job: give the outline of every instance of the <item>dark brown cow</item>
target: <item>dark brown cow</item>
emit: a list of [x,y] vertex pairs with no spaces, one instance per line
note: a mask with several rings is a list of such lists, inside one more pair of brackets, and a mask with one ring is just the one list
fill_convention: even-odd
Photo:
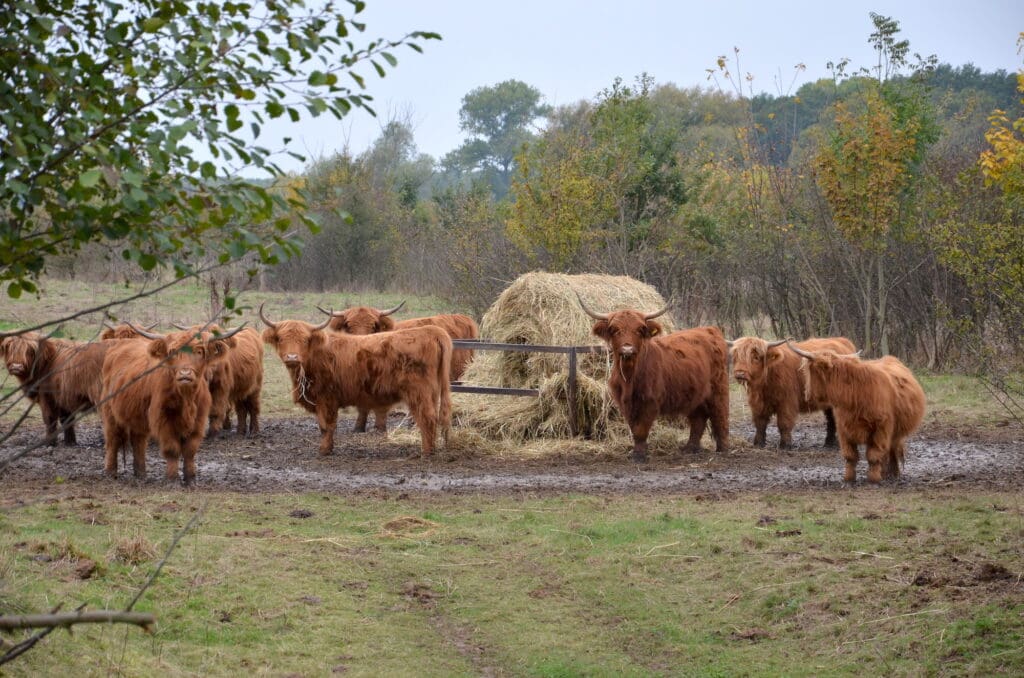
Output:
[[[805,392],[799,370],[801,359],[781,345],[787,340],[769,341],[756,337],[743,337],[730,342],[733,378],[745,388],[755,428],[754,445],[763,448],[766,443],[766,429],[774,414],[780,435],[779,447],[784,449],[792,446],[792,431],[800,414],[823,410],[826,421],[825,447],[837,447],[835,420],[831,408],[823,400]],[[847,338],[811,338],[794,345],[807,351],[832,350],[838,353],[853,353],[856,349]]]
[[155,438],[166,463],[166,479],[177,479],[179,462],[183,461],[183,480],[186,485],[193,482],[196,474],[195,457],[206,428],[211,401],[205,373],[210,363],[223,359],[234,340],[233,336],[239,329],[219,336],[182,331],[160,336],[143,330],[137,332],[151,341],[126,341],[116,343],[108,349],[102,372],[104,402],[101,406],[105,439],[105,472],[112,477],[117,475],[117,453],[126,443],[132,447],[134,475],[144,478],[146,470],[146,449],[149,438]]
[[[332,331],[357,335],[365,335],[394,330],[426,326],[436,326],[445,330],[452,339],[478,339],[480,330],[472,318],[463,314],[445,314],[395,321],[390,316],[403,307],[404,301],[395,307],[386,311],[364,306],[354,307],[341,311],[333,312],[320,308],[321,311],[332,316],[329,326]],[[452,358],[451,381],[459,380],[473,357],[473,351],[468,349],[454,349]],[[387,410],[376,410],[375,415],[375,429],[380,432],[385,432],[387,423]],[[357,432],[365,432],[368,412],[360,409],[354,429]]]
[[[234,335],[235,343],[229,350],[225,359],[211,363],[206,373],[211,397],[210,422],[207,436],[214,437],[223,429],[230,428],[231,410],[235,411],[237,418],[237,434],[251,437],[259,432],[260,399],[263,380],[263,344],[259,331],[248,327]],[[205,331],[221,335],[225,330],[215,324],[176,327],[196,333]]]
[[582,309],[597,321],[592,332],[607,342],[613,358],[609,389],[632,434],[634,442],[632,458],[639,461],[646,460],[647,439],[656,417],[683,416],[689,421],[690,437],[683,451],[700,452],[700,441],[709,420],[718,452],[727,450],[729,405],[726,343],[720,330],[713,327],[694,328],[663,335],[661,325],[653,320],[668,310],[646,314],[631,309],[602,314],[590,311],[580,298]]
[[805,377],[806,388],[823,395],[832,405],[835,414],[841,451],[845,461],[844,481],[852,483],[856,478],[856,467],[859,461],[859,444],[865,444],[868,464],[867,481],[874,483],[899,477],[905,454],[904,439],[920,425],[925,413],[925,394],[910,370],[895,357],[887,356],[877,360],[860,360],[857,354],[846,355],[827,350],[808,352],[789,343],[790,348],[805,359],[801,369]]
[[49,445],[55,443],[59,432],[63,429],[63,443],[69,446],[77,444],[74,422],[99,402],[101,390],[100,384],[101,370],[108,342],[89,343],[50,338],[35,332],[5,337],[0,341],[0,348],[8,371],[17,378],[25,395],[39,406],[46,430],[46,440]]
[[366,336],[324,332],[329,319],[318,325],[296,320],[269,321],[260,306],[260,317],[267,326],[263,334],[264,341],[274,347],[292,379],[294,402],[317,415],[320,432],[320,454],[329,454],[333,449],[338,409],[349,406],[371,410],[386,409],[401,401],[406,403],[421,434],[422,456],[430,456],[439,425],[446,439],[450,428],[451,406],[449,380],[452,350],[451,338],[440,328],[428,326]]

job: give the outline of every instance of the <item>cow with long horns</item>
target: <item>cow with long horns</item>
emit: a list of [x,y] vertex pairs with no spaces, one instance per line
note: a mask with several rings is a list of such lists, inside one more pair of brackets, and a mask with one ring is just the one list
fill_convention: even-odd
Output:
[[[424,326],[436,326],[445,330],[452,339],[470,340],[479,338],[479,328],[472,318],[463,314],[442,314],[396,321],[390,317],[404,306],[404,301],[391,309],[381,310],[372,307],[362,306],[353,307],[340,311],[328,311],[318,306],[318,310],[332,317],[328,326],[334,332],[358,335],[365,335]],[[473,357],[473,350],[455,348],[452,353],[450,381],[458,381]],[[375,410],[375,429],[382,433],[386,431],[387,409]],[[369,411],[360,408],[354,428],[355,432],[365,432]]]
[[689,438],[683,452],[699,452],[700,442],[709,421],[718,452],[728,448],[729,404],[726,343],[721,331],[713,327],[702,327],[663,334],[661,325],[653,320],[668,311],[668,306],[659,311],[647,314],[634,310],[621,310],[603,314],[590,310],[580,297],[579,302],[584,311],[597,321],[592,328],[593,333],[608,344],[613,361],[609,383],[611,395],[630,428],[633,439],[632,459],[639,461],[646,460],[648,435],[657,417],[685,417],[689,425]]
[[860,459],[859,445],[865,444],[868,466],[867,481],[874,483],[899,477],[905,456],[905,438],[919,426],[925,414],[925,393],[910,370],[895,357],[888,356],[875,360],[860,360],[859,353],[839,354],[831,350],[809,351],[789,343],[789,348],[804,359],[801,369],[805,378],[805,387],[812,392],[820,394],[832,405],[836,420],[840,448],[845,461],[844,481],[851,483],[856,480],[856,467]]
[[[729,343],[733,378],[744,387],[755,428],[753,445],[763,448],[766,444],[766,429],[774,415],[779,433],[779,449],[792,447],[792,432],[800,413],[823,411],[826,422],[825,447],[837,447],[835,422],[833,412],[824,398],[805,391],[799,371],[801,359],[783,346],[787,340],[769,341],[756,337],[741,337]],[[841,337],[828,338],[811,338],[794,345],[808,351],[831,350],[840,353],[851,353],[856,349],[848,339]]]
[[179,461],[183,466],[183,481],[187,486],[194,481],[196,474],[195,457],[206,428],[211,400],[205,373],[211,363],[223,360],[241,327],[220,335],[182,331],[161,335],[135,327],[137,333],[150,341],[121,341],[109,348],[103,365],[102,376],[104,402],[101,407],[105,440],[105,472],[111,476],[117,476],[117,454],[124,445],[130,444],[133,456],[133,469],[136,477],[146,477],[146,446],[150,438],[155,438],[166,463],[166,478],[171,481],[178,477]]
[[451,411],[449,376],[451,369],[452,344],[449,335],[439,327],[427,326],[365,336],[326,332],[330,317],[318,326],[298,320],[270,321],[260,305],[259,316],[267,326],[263,334],[264,342],[274,347],[292,379],[292,395],[295,403],[316,414],[321,435],[319,449],[321,455],[333,452],[338,409],[350,406],[375,411],[386,410],[398,402],[405,401],[421,434],[421,446],[423,457],[432,454],[438,427],[446,438],[450,429]]

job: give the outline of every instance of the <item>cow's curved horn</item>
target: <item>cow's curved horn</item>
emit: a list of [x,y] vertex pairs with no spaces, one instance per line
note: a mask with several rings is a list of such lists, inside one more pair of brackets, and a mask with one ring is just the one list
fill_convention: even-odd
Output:
[[769,350],[776,347],[794,340],[790,337],[785,339],[769,342],[766,343],[766,349]]
[[585,312],[591,317],[597,320],[607,320],[609,316],[606,314],[600,314],[593,311],[588,308],[583,301],[577,291],[576,295],[580,305]]
[[265,315],[263,310],[265,302],[260,304],[259,311],[258,311],[260,319],[270,328],[276,328],[278,324],[269,320]]
[[668,311],[671,305],[671,303],[665,305],[665,307],[658,311],[653,313],[645,314],[645,320],[650,320],[658,317],[662,315]]
[[344,314],[344,311],[339,312],[335,312],[332,310],[325,309],[317,304],[316,308],[325,314],[331,317],[338,317]]
[[176,323],[171,323],[174,328],[184,331],[190,328],[183,326],[182,326]]
[[842,358],[860,358],[863,352],[863,348],[854,353],[848,354],[837,354],[837,357]]
[[157,326],[158,323],[154,323],[149,326],[145,328],[148,331],[150,331]]
[[103,319],[102,324],[105,328],[112,330],[116,330],[116,327],[111,324],[105,320],[104,321]]
[[222,341],[227,339],[235,335],[245,328],[246,324],[244,321],[239,327],[235,328],[228,332],[220,334],[216,334],[210,339],[213,341]]
[[788,347],[794,352],[803,357],[808,359],[812,359],[815,357],[813,353],[805,351],[796,347],[790,340],[786,340],[785,342]]
[[312,331],[317,331],[325,329],[331,321],[334,316],[333,309],[329,314],[328,318],[324,320],[324,322],[314,327]]
[[402,308],[405,303],[405,299],[399,304],[392,309],[381,311],[377,310],[381,317],[390,315],[396,312]]
[[164,335],[149,332],[148,330],[139,327],[130,322],[124,323],[127,325],[138,334],[148,339],[155,340],[159,340],[164,338]]
[[726,343],[727,348],[733,348],[735,342],[732,340],[725,340],[725,345]]

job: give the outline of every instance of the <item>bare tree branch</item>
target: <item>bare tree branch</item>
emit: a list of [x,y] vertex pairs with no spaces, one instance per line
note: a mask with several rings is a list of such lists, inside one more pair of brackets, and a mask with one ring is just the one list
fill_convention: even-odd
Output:
[[146,632],[150,632],[155,621],[155,615],[148,613],[126,612],[105,610],[89,611],[83,610],[69,613],[55,614],[6,615],[0,616],[0,630],[12,630],[28,628],[70,628],[73,624],[86,623],[118,623],[133,624],[139,626]]

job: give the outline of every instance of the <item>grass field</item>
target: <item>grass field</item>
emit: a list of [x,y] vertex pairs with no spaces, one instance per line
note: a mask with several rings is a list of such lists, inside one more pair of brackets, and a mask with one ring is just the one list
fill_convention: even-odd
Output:
[[[862,487],[828,491],[563,494],[551,492],[419,493],[392,488],[337,493],[240,493],[105,480],[67,481],[59,477],[22,484],[0,477],[0,615],[64,609],[123,609],[153,573],[175,535],[199,512],[200,516],[135,609],[158,616],[152,635],[127,626],[78,626],[72,635],[58,630],[26,655],[0,667],[0,675],[21,676],[253,676],[393,675],[459,676],[1024,675],[1024,504],[1021,493],[958,487]],[[949,431],[952,424],[996,431],[1006,422],[977,381],[961,375],[919,375],[930,400],[926,429]],[[124,293],[123,288],[48,282],[44,299],[0,300],[2,327],[21,326]],[[315,306],[397,305],[396,295],[249,293],[238,300],[251,308],[265,300],[274,317],[316,317]],[[191,322],[203,316],[207,292],[188,285],[116,313],[143,323]],[[267,355],[266,417],[305,417],[289,403],[285,372],[274,355]],[[410,297],[403,317],[449,310],[436,300]],[[87,339],[97,331],[97,317],[66,323],[64,334]],[[748,417],[741,390],[733,388],[734,418]],[[506,448],[500,454],[536,454],[530,450]],[[0,636],[7,645],[26,635]]]
[[398,675],[1020,675],[1024,672],[1023,513],[1020,495],[864,490],[854,492],[672,497],[608,496],[409,496],[394,492],[342,496],[240,495],[145,491],[107,484],[93,488],[66,488],[17,507],[8,499],[0,521],[0,608],[11,614],[88,603],[91,608],[122,608],[142,585],[173,536],[199,509],[203,514],[136,609],[158,614],[155,634],[123,626],[79,627],[71,637],[61,632],[3,670],[14,675],[150,675]]

